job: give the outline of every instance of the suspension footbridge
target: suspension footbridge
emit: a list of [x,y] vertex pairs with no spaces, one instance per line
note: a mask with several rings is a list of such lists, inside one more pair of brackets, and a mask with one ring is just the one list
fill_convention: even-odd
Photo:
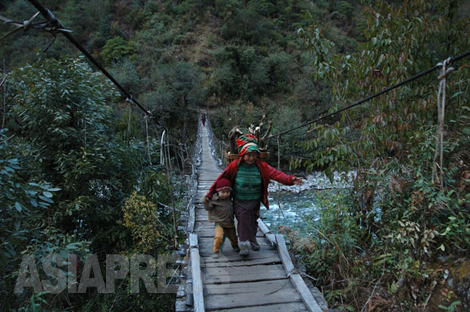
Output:
[[184,303],[176,306],[176,311],[236,311],[245,312],[302,311],[319,312],[324,311],[319,304],[292,263],[283,235],[273,234],[262,221],[258,220],[258,228],[257,239],[261,247],[260,251],[251,251],[249,258],[243,258],[236,252],[232,250],[230,244],[226,243],[222,253],[218,259],[211,258],[214,239],[214,223],[208,221],[208,215],[201,200],[212,184],[222,171],[211,153],[207,128],[201,125],[202,141],[201,162],[197,169],[198,185],[195,204],[189,213],[188,229],[189,241],[189,277],[193,291],[185,295],[191,298]]

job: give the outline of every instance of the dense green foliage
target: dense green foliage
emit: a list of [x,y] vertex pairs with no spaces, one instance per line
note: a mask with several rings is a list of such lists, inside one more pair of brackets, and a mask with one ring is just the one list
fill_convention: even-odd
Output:
[[[238,125],[244,130],[263,119],[273,122],[272,134],[292,128],[372,94],[430,68],[449,57],[470,50],[468,22],[470,6],[463,0],[407,0],[391,6],[388,1],[215,0],[143,1],[42,0],[42,4],[52,11],[72,34],[170,133],[172,166],[184,174],[189,146],[194,141],[198,111],[208,111],[215,134],[222,140],[233,126]],[[32,29],[12,34],[1,41],[0,54],[2,58],[0,128],[0,225],[1,309],[46,310],[172,310],[172,297],[143,293],[130,295],[128,279],[112,294],[34,294],[12,295],[22,254],[33,254],[39,265],[49,253],[86,255],[94,252],[99,255],[145,253],[155,256],[173,243],[174,233],[170,212],[171,192],[182,191],[170,179],[171,168],[154,165],[159,158],[162,129],[125,101],[102,75],[96,73],[60,33],[50,46],[55,34]],[[459,307],[457,296],[446,283],[442,272],[467,254],[469,247],[469,87],[468,58],[454,65],[456,71],[448,75],[442,164],[436,153],[438,71],[316,125],[283,134],[280,142],[281,162],[286,168],[291,158],[295,170],[323,170],[327,175],[355,170],[352,192],[326,197],[319,222],[309,221],[312,235],[292,240],[309,274],[318,278],[317,284],[324,292],[331,307],[359,311],[409,310],[424,309],[433,293],[447,294],[434,302],[449,310]],[[27,0],[5,0],[0,3],[0,15],[22,22],[32,16],[36,10]],[[269,143],[273,163],[277,155],[278,143],[274,137]],[[0,24],[0,37],[13,29],[14,25]]]
[[[234,114],[231,119],[224,118],[214,124],[216,133],[223,134],[236,124],[244,127],[257,122],[264,115],[274,123],[274,129],[280,130],[287,123],[298,123],[303,119],[309,119],[328,109],[329,87],[321,81],[315,81],[310,77],[312,58],[303,46],[296,33],[297,29],[315,23],[322,23],[330,39],[337,44],[335,50],[353,52],[357,46],[357,41],[344,33],[355,34],[358,30],[355,25],[354,16],[360,13],[356,8],[359,1],[311,2],[294,0],[273,2],[269,1],[213,1],[106,1],[102,2],[90,1],[42,1],[44,5],[52,10],[65,26],[74,31],[73,36],[100,61],[109,66],[110,73],[146,107],[153,112],[163,124],[186,140],[193,136],[187,125],[194,123],[194,109],[201,108],[231,110],[243,112],[252,107],[252,113],[247,120],[245,114]],[[37,60],[35,53],[46,48],[53,36],[39,30],[30,30],[31,35],[27,37],[12,35],[3,40],[0,53],[5,59],[6,66],[10,68]],[[26,0],[6,1],[4,15],[14,20],[23,21],[26,15],[33,15],[35,10]],[[45,57],[55,57],[78,54],[62,36],[57,36],[57,40],[45,52]],[[276,113],[279,107],[289,107],[300,117],[293,120],[287,119]],[[8,25],[0,25],[0,30],[6,32],[12,28]],[[286,146],[282,151],[288,154],[291,147]],[[20,57],[15,51],[25,51]]]
[[[10,105],[6,116],[6,125],[1,134],[1,162],[0,185],[2,206],[0,222],[2,282],[2,310],[8,310],[23,305],[28,306],[31,294],[27,291],[13,297],[14,286],[23,254],[33,254],[39,266],[46,255],[59,254],[66,258],[71,253],[78,254],[82,262],[91,252],[103,258],[107,254],[155,250],[162,251],[173,234],[172,229],[154,238],[152,248],[146,245],[144,249],[135,248],[141,246],[139,238],[131,235],[135,229],[126,224],[121,208],[124,202],[135,190],[137,181],[141,181],[141,193],[156,201],[151,211],[143,210],[154,218],[158,217],[163,222],[172,224],[167,210],[157,209],[157,201],[167,204],[171,203],[164,175],[158,167],[151,167],[147,160],[145,142],[135,141],[125,142],[113,130],[112,123],[117,117],[108,102],[115,98],[115,93],[106,79],[95,73],[81,60],[64,59],[58,60],[48,59],[37,65],[23,67],[10,74],[8,96]],[[70,294],[59,300],[51,295],[42,295],[43,307],[64,309],[79,304],[84,296]],[[145,300],[146,293],[135,297],[122,305],[128,307],[138,304],[133,300]],[[136,202],[135,207],[146,207],[146,202]],[[155,184],[156,178],[164,182]],[[114,304],[112,300],[102,306]],[[172,301],[165,298],[167,305]],[[159,147],[152,144],[151,149]]]
[[[312,130],[317,138],[300,143],[311,154],[308,159],[297,159],[297,164],[305,165],[308,170],[323,168],[326,174],[332,176],[334,172],[355,172],[350,193],[324,202],[319,224],[312,224],[315,234],[305,245],[298,244],[298,251],[307,248],[308,252],[302,252],[311,275],[320,277],[322,285],[330,285],[326,291],[329,301],[345,308],[357,311],[368,305],[382,311],[399,309],[399,302],[416,310],[425,309],[436,285],[442,293],[449,292],[442,274],[442,265],[436,266],[437,259],[446,259],[444,266],[455,266],[455,261],[466,257],[470,248],[469,163],[470,76],[467,59],[451,65],[456,70],[447,76],[445,104],[444,128],[439,131],[438,97],[441,72],[436,71],[411,83],[343,113],[337,122],[313,125]],[[364,33],[366,41],[356,54],[332,54],[327,49],[333,45],[313,28],[305,30],[306,42],[311,46],[316,59],[315,66],[318,77],[331,82],[334,105],[331,112],[431,68],[447,58],[470,50],[468,15],[462,15],[462,2],[408,1],[398,6],[381,3],[365,10],[368,26]],[[444,307],[459,306],[464,310],[468,302],[456,303],[467,295],[455,290],[447,296],[434,300]],[[375,294],[371,291],[370,282],[374,281]],[[436,142],[442,132],[442,145]]]

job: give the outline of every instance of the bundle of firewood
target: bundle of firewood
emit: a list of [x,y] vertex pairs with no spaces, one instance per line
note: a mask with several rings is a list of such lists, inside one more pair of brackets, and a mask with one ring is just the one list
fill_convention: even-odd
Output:
[[[265,115],[263,115],[261,122],[256,126],[251,124],[248,129],[249,133],[252,134],[258,138],[258,147],[261,152],[261,157],[264,161],[269,158],[269,153],[267,149],[270,139],[269,134],[273,125],[271,121],[268,122],[268,127],[264,134],[260,137],[261,132],[264,125]],[[236,142],[238,137],[244,134],[240,129],[239,126],[234,126],[228,134],[229,144],[229,150],[225,154],[226,162],[227,164],[234,160],[238,158],[238,151]]]

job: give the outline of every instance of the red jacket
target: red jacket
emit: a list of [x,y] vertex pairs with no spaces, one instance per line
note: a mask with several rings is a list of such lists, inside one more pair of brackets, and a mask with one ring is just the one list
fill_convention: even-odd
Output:
[[[293,180],[295,176],[286,174],[272,167],[266,163],[257,158],[256,163],[260,171],[262,178],[262,199],[261,201],[265,207],[269,210],[268,195],[268,187],[270,180],[274,180],[280,183],[287,185],[294,185]],[[212,185],[209,190],[207,197],[211,198],[216,192],[216,185],[218,180],[222,178],[228,179],[234,185],[236,175],[238,171],[241,160],[237,159],[229,164],[225,169],[219,176]]]

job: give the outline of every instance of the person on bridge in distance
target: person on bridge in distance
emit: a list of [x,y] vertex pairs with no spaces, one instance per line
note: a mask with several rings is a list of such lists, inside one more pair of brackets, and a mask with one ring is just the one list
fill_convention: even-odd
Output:
[[226,237],[230,240],[232,248],[236,252],[240,251],[238,244],[234,222],[234,215],[231,194],[231,182],[226,179],[219,179],[216,185],[215,190],[217,193],[213,195],[211,199],[205,196],[204,196],[203,201],[205,209],[208,210],[209,221],[215,222],[215,232],[213,252],[213,257],[218,259],[221,248]]
[[220,175],[213,184],[206,195],[210,199],[215,193],[217,189],[217,183],[222,179],[228,179],[234,186],[234,197],[233,204],[234,212],[238,222],[237,227],[240,244],[240,255],[244,257],[248,257],[251,249],[257,251],[261,248],[256,240],[256,236],[258,225],[257,220],[260,216],[260,202],[269,210],[268,195],[268,185],[271,179],[286,185],[303,185],[302,178],[286,174],[272,167],[268,164],[260,159],[260,151],[258,147],[258,140],[254,135],[246,134],[241,136],[237,139],[237,143],[239,158],[230,163]]

